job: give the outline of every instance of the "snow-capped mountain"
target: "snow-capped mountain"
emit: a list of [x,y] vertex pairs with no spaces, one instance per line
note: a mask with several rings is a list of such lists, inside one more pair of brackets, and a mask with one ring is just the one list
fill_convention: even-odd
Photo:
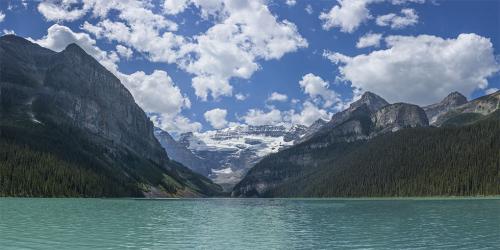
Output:
[[[299,125],[295,125],[291,127],[267,125],[259,126],[239,125],[219,130],[215,130],[203,132],[187,133],[181,134],[177,142],[178,144],[187,148],[198,158],[203,160],[204,164],[210,168],[208,176],[217,183],[227,188],[231,187],[239,181],[250,168],[266,155],[277,152],[282,149],[291,145],[306,132],[307,127]],[[187,166],[196,170],[196,166]],[[170,156],[175,160],[175,155]]]

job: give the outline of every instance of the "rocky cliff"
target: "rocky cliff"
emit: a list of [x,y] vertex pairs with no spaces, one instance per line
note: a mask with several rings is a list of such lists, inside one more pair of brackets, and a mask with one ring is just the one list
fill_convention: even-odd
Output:
[[[0,82],[2,125],[3,130],[14,130],[18,132],[46,131],[49,126],[53,129],[70,128],[84,140],[101,150],[100,155],[85,155],[85,158],[94,158],[112,171],[120,174],[127,183],[141,190],[146,194],[173,196],[213,194],[218,188],[202,177],[192,173],[184,167],[171,162],[153,134],[153,124],[138,105],[134,101],[133,97],[117,78],[83,50],[75,44],[68,45],[66,49],[58,53],[43,48],[17,36],[8,35],[0,38]],[[53,154],[64,154],[64,149],[56,152],[49,147],[48,151]],[[20,139],[13,138],[13,143],[19,143]],[[35,136],[41,136],[46,132],[41,132]]]
[[[304,168],[310,168],[321,165],[324,160],[334,155],[342,155],[344,149],[349,147],[345,145],[354,145],[358,142],[367,141],[382,135],[408,128],[425,127],[429,126],[428,120],[425,111],[417,105],[402,103],[389,104],[382,98],[368,91],[357,101],[351,104],[349,108],[334,115],[330,121],[312,134],[301,138],[300,142],[283,152],[268,156],[247,174],[243,180],[233,189],[233,196],[259,196],[288,180],[304,174]],[[329,150],[322,158],[316,156],[317,152]],[[269,161],[273,164],[264,163]],[[273,167],[263,167],[269,165]]]
[[430,124],[434,124],[437,121],[438,117],[451,110],[466,103],[467,103],[467,98],[460,93],[458,92],[452,92],[440,102],[438,103],[423,107],[424,111],[425,111],[428,118]]
[[396,103],[394,104],[387,105],[374,112],[371,117],[374,127],[373,133],[379,134],[389,132],[394,132],[404,128],[425,127],[429,125],[426,113],[423,109],[416,105],[409,104],[403,103]]
[[449,124],[460,124],[473,122],[486,116],[494,112],[499,109],[500,105],[500,91],[484,96],[478,98],[470,101],[461,105],[451,108],[435,117],[433,125],[438,126]]
[[187,147],[185,143],[184,144],[176,141],[168,132],[164,131],[159,128],[155,128],[154,132],[155,136],[158,140],[167,153],[170,158],[184,165],[194,171],[205,176],[209,175],[211,170],[206,160],[199,157],[193,154]]

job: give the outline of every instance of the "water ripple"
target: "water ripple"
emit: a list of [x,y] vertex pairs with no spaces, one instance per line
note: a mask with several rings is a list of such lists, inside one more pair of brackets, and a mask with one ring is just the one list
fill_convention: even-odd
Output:
[[200,199],[178,200],[86,199],[26,199],[4,198],[0,200],[0,249],[7,249],[497,249],[500,244],[500,200],[366,200],[276,199]]

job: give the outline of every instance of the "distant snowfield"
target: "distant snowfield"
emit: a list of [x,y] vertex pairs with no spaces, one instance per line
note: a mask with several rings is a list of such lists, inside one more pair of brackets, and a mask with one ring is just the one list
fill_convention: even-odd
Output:
[[294,141],[302,136],[305,131],[305,127],[299,126],[294,126],[287,128],[284,126],[273,126],[269,125],[263,126],[255,126],[239,125],[223,129],[194,133],[185,139],[189,142],[188,147],[195,155],[205,159],[209,158],[217,161],[212,168],[210,176],[216,183],[233,185],[237,183],[249,169],[265,156],[277,152],[282,149],[293,145]]

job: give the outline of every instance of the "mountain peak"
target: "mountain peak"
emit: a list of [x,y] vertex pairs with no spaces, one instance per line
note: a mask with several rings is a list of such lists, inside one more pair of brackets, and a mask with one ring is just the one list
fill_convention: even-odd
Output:
[[70,52],[78,54],[83,54],[87,55],[87,54],[80,46],[75,43],[70,43],[70,44],[66,46],[66,48],[62,51],[65,52]]
[[13,41],[25,43],[30,43],[29,41],[21,37],[11,34],[5,34],[7,35],[0,36],[0,40],[3,41]]
[[368,107],[371,112],[375,111],[389,104],[386,100],[376,94],[373,93],[369,91],[366,91],[361,97],[360,99],[354,102],[350,105],[350,108],[353,109],[357,108],[363,105],[364,103]]
[[453,104],[457,104],[459,105],[467,103],[467,98],[459,92],[455,91],[453,93],[452,91],[449,95],[445,97],[441,103]]

